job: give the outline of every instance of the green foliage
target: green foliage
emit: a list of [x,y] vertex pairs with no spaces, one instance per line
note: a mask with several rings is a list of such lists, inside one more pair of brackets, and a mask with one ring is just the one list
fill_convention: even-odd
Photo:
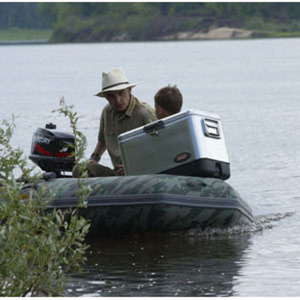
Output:
[[[78,120],[77,114],[73,112],[71,107],[65,105],[63,100],[59,112],[69,118],[76,140],[75,159],[81,170],[81,176],[78,180],[78,189],[77,193],[80,200],[77,209],[72,211],[48,210],[46,199],[51,199],[51,192],[45,186],[39,184],[40,174],[32,175],[32,168],[27,167],[27,162],[22,150],[13,148],[10,144],[14,129],[14,123],[10,124],[4,120],[0,132],[0,296],[57,296],[62,294],[69,272],[79,271],[86,259],[85,254],[87,247],[84,240],[89,228],[87,221],[78,215],[78,208],[86,206],[86,199],[90,192],[90,186],[85,182],[87,175],[84,169],[87,162],[83,160],[84,150],[86,146],[86,139],[77,129],[76,124]],[[14,173],[18,169],[22,175],[22,180],[16,180]]]
[[78,204],[80,208],[85,208],[87,204],[86,200],[88,196],[91,192],[91,188],[87,182],[88,175],[86,165],[87,167],[88,160],[84,159],[86,146],[87,144],[86,137],[77,128],[77,123],[79,119],[77,112],[73,112],[73,106],[69,106],[65,104],[64,97],[60,101],[61,108],[56,111],[62,114],[70,120],[70,125],[75,138],[74,153],[75,163],[78,169],[78,189],[75,194],[79,197],[79,204]]
[[51,34],[51,30],[43,29],[22,29],[14,27],[9,29],[4,30],[0,30],[0,41],[3,40],[7,41],[10,40],[47,40],[50,38]]
[[0,3],[0,28],[22,27],[29,28],[41,28],[41,26],[52,26],[53,32],[51,42],[75,42],[108,41],[121,39],[130,40],[156,40],[165,35],[173,34],[179,31],[207,31],[210,27],[225,26],[250,29],[255,21],[255,30],[263,32],[266,22],[270,32],[298,32],[293,23],[298,22],[300,14],[300,3],[285,2],[167,2],[49,2],[43,3]]
[[89,5],[82,3],[58,3],[52,4],[57,8],[56,21],[51,41],[55,42],[76,41],[89,41],[134,40],[155,40],[165,35],[173,34],[179,31],[207,31],[210,27],[223,26],[251,29],[254,21],[256,25],[254,29],[261,32],[265,31],[265,24],[267,23],[268,27],[273,26],[273,31],[278,33],[287,31],[286,26],[291,30],[295,30],[294,26],[290,26],[292,21],[291,15],[295,21],[299,19],[300,13],[300,4],[296,3],[228,3],[201,2],[189,3],[184,2],[168,3],[113,3],[89,3]]
[[18,3],[0,2],[0,29],[8,29],[14,27],[30,29],[43,29],[50,28],[50,23],[47,17],[40,17],[39,4],[37,3]]

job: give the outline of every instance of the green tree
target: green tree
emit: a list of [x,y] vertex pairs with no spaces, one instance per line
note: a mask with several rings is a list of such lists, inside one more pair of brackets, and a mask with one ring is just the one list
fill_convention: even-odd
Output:
[[[70,119],[71,126],[75,135],[76,146],[75,151],[75,160],[78,165],[81,176],[78,180],[78,189],[77,194],[80,200],[77,209],[71,211],[51,210],[47,209],[47,200],[51,200],[51,193],[40,181],[40,174],[31,175],[33,170],[27,166],[27,161],[21,149],[14,149],[11,145],[11,140],[15,124],[4,121],[0,130],[0,296],[57,296],[62,294],[67,278],[71,271],[79,271],[86,259],[84,254],[88,247],[85,243],[85,237],[88,231],[89,225],[86,220],[79,216],[78,209],[87,205],[85,201],[91,190],[85,179],[87,175],[85,171],[86,162],[83,158],[86,141],[84,136],[77,130],[76,125],[78,118],[76,113],[72,112],[71,108],[63,104],[59,111]],[[14,174],[16,169],[21,170],[22,180],[17,180]]]
[[20,28],[33,29],[37,29],[50,28],[50,24],[48,19],[41,17],[38,3],[11,3],[3,2],[5,3],[0,2],[0,29],[6,29],[16,27]]
[[41,6],[52,6],[51,10],[44,10],[45,14],[50,13],[55,20],[52,41],[108,41],[113,40],[118,36],[123,36],[130,40],[152,40],[159,39],[162,35],[173,34],[179,31],[194,30],[200,30],[205,31],[212,27],[221,26],[228,26],[247,29],[247,25],[259,31],[267,29],[279,32],[288,30],[295,31],[299,30],[300,26],[299,16],[300,16],[300,3],[281,3],[213,2],[204,2],[146,3],[107,2],[105,3],[51,3],[41,4]]

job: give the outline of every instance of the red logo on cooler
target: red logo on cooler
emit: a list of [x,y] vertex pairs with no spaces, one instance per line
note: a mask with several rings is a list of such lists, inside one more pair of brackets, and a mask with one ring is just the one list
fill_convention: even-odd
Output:
[[174,162],[177,163],[181,163],[186,161],[191,157],[191,153],[187,152],[183,152],[179,154],[174,158]]

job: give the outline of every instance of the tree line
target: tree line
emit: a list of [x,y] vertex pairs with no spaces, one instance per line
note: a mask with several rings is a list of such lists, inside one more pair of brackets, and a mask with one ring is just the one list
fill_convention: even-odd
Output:
[[41,15],[40,8],[38,3],[24,3],[26,2],[18,3],[4,2],[0,2],[0,30],[10,29],[16,27],[16,28],[35,29],[47,29],[51,28],[51,23],[48,19]]
[[0,29],[13,27],[30,28],[53,28],[51,42],[83,42],[121,40],[155,40],[165,35],[169,35],[181,31],[206,31],[212,27],[226,26],[259,31],[290,32],[300,31],[300,3],[290,2],[243,2],[239,3],[209,2],[132,2],[128,3],[122,2],[117,3],[113,2],[51,2],[47,3],[0,3]]

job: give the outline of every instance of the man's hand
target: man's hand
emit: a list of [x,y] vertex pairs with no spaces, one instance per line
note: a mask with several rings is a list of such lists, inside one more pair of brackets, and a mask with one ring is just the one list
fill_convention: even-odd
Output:
[[90,161],[94,161],[98,163],[100,159],[100,155],[99,154],[94,152],[91,156],[90,159]]
[[119,176],[124,176],[124,166],[122,165],[118,165],[115,167],[116,175]]

